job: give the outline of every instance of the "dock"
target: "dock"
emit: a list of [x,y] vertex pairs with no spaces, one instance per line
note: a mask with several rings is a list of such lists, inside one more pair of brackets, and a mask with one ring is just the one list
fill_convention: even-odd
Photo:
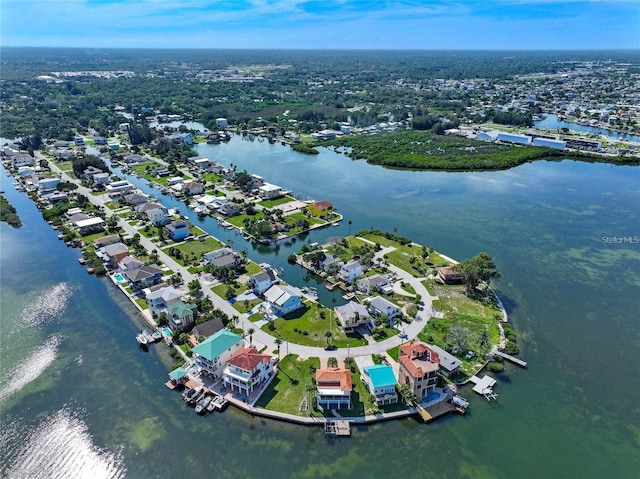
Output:
[[526,368],[527,366],[527,362],[525,361],[505,353],[498,351],[494,351],[494,354],[499,356],[521,367]]
[[331,421],[327,420],[324,425],[325,435],[328,436],[340,436],[338,437],[350,436],[351,433],[350,428],[350,423],[345,420],[341,420]]
[[489,401],[493,399],[496,400],[498,395],[494,393],[492,388],[496,384],[496,380],[490,376],[486,375],[480,378],[474,375],[469,379],[474,385],[472,389],[476,393],[485,397]]

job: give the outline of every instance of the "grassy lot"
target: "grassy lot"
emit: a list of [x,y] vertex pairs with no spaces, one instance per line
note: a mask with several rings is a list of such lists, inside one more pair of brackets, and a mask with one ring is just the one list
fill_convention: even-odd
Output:
[[212,287],[211,289],[214,293],[222,298],[226,299],[226,293],[229,288],[233,289],[234,293],[234,296],[241,294],[249,289],[247,285],[239,283],[237,280],[232,283],[226,284],[218,284]]
[[315,380],[315,369],[320,368],[320,362],[318,358],[312,358],[305,360],[301,360],[295,355],[288,355],[280,361],[277,374],[256,404],[257,407],[283,412],[295,415],[306,416],[309,412],[300,412],[299,407],[305,396],[309,397],[306,389],[308,385],[312,385]]
[[141,298],[137,298],[135,301],[138,305],[143,310],[147,309],[147,303],[145,299]]
[[243,300],[234,302],[232,306],[236,310],[241,313],[246,313],[250,311],[254,306],[263,302],[263,299],[257,298],[252,300]]
[[399,353],[399,346],[396,346],[386,351],[390,357],[396,361],[398,361]]
[[[313,346],[323,346],[327,344],[327,340],[324,333],[330,329],[330,317],[329,310],[315,303],[306,303],[305,307],[291,313],[283,318],[278,318],[272,322],[271,330],[269,324],[264,325],[262,329],[275,336],[280,336],[283,340],[287,340],[297,344]],[[332,328],[333,338],[333,344],[338,347],[346,348],[348,344],[351,346],[358,346],[367,344],[365,340],[359,334],[355,333],[346,334],[341,328],[337,326],[334,319]],[[325,315],[324,320],[320,315],[321,310]]]
[[261,206],[268,209],[273,207],[276,206],[288,203],[294,201],[295,199],[289,196],[285,196],[283,197],[269,200],[265,200],[258,203]]
[[[208,237],[203,241],[189,241],[176,245],[166,247],[162,249],[165,253],[169,254],[169,248],[177,248],[182,254],[182,258],[191,258],[195,255],[196,260],[200,260],[203,254],[224,247],[225,244],[212,237]],[[184,260],[173,257],[176,261],[184,266]]]
[[57,166],[63,171],[68,172],[72,171],[73,167],[73,166],[71,161],[65,161],[57,163],[56,162],[56,166]]
[[[430,319],[425,328],[419,335],[420,339],[446,349],[452,347],[452,341],[448,334],[453,325],[458,325],[468,330],[469,349],[475,351],[479,358],[490,349],[491,345],[499,343],[499,332],[498,321],[502,315],[496,306],[472,299],[464,295],[463,286],[442,285],[438,283],[432,282],[431,286],[435,293],[440,299],[434,302],[434,306],[445,314],[443,319],[434,318]],[[462,372],[468,375],[477,371],[479,365],[476,359],[469,361],[462,357],[465,352],[461,352],[457,357],[463,361]],[[478,342],[479,335],[486,330],[489,337],[489,345],[481,346]]]
[[258,264],[250,260],[249,260],[246,265],[246,271],[245,273],[247,276],[251,276],[259,273],[263,270],[262,269]]

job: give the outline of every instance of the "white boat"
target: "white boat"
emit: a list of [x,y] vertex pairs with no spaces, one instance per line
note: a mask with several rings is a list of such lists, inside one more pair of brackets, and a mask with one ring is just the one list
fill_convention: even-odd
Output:
[[136,336],[136,340],[140,346],[145,346],[148,344],[148,340],[146,335],[143,330]]
[[195,408],[195,412],[199,414],[205,411],[212,400],[211,396],[205,396],[204,398],[199,401],[198,402]]
[[195,401],[200,395],[202,391],[202,386],[198,386],[194,388],[187,391],[183,394],[183,399],[187,402],[189,403]]

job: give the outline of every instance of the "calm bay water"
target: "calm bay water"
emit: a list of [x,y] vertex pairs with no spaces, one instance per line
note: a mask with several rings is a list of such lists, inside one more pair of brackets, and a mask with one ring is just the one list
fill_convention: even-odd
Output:
[[319,477],[384,477],[388,475],[483,478],[600,477],[633,478],[640,469],[640,391],[637,353],[640,349],[640,244],[604,244],[603,237],[640,236],[640,169],[568,161],[527,164],[505,172],[479,173],[408,172],[380,169],[325,150],[313,157],[297,154],[284,147],[235,137],[229,144],[199,146],[200,153],[228,165],[232,163],[306,197],[331,200],[346,219],[340,227],[315,232],[298,241],[273,248],[253,247],[208,219],[199,225],[224,240],[233,239],[235,248],[246,248],[250,258],[285,268],[285,278],[292,283],[314,280],[286,264],[286,257],[303,243],[370,228],[392,230],[461,260],[483,250],[492,253],[504,278],[497,284],[518,333],[522,357],[530,362],[527,371],[512,367],[498,378],[498,402],[489,403],[464,391],[472,405],[466,417],[450,417],[426,426],[409,419],[357,429],[349,440],[326,440],[321,431],[253,418],[230,409],[222,415],[199,418],[163,385],[170,362],[162,345],[145,354],[136,348],[134,337],[140,323],[134,311],[108,282],[88,276],[76,261],[79,252],[65,248],[25,195],[13,191],[6,175],[1,186],[25,223],[20,231],[0,224],[1,321],[0,404],[2,410],[0,472],[7,477],[220,477],[224,478]]

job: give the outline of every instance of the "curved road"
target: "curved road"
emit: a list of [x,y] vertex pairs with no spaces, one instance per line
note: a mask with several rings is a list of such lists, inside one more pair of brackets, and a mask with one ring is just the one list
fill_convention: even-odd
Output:
[[[394,336],[383,341],[361,346],[328,351],[321,347],[306,346],[285,341],[280,347],[290,354],[295,354],[301,357],[344,358],[348,355],[353,357],[383,354],[389,349],[416,337],[431,317],[433,299],[421,282],[421,278],[416,278],[400,268],[390,265],[389,269],[396,273],[398,279],[411,285],[416,292],[423,304],[415,320],[403,327],[403,334]],[[234,309],[229,302],[212,292],[209,287],[203,287],[203,293],[210,298],[214,306],[227,314],[230,318],[235,316],[239,318],[237,325],[245,331],[252,327],[255,331],[251,336],[255,341],[273,349],[277,348],[274,337],[260,329],[243,314]],[[140,243],[149,251],[156,250],[161,261],[170,269],[175,272],[180,272],[186,284],[195,279],[202,280],[198,276],[191,273],[172,258],[161,250],[159,246],[144,236],[140,234]],[[33,153],[37,158],[47,160],[52,170],[60,174],[66,180],[79,186],[77,192],[84,194],[95,206],[103,207],[107,211],[111,211],[105,204],[105,195],[95,196],[90,189],[81,185],[81,181],[71,177],[48,158],[37,151]],[[123,219],[118,217],[118,225],[128,234],[132,236],[139,233],[137,229],[130,225]],[[387,247],[376,253],[373,259],[379,259],[395,248]]]

